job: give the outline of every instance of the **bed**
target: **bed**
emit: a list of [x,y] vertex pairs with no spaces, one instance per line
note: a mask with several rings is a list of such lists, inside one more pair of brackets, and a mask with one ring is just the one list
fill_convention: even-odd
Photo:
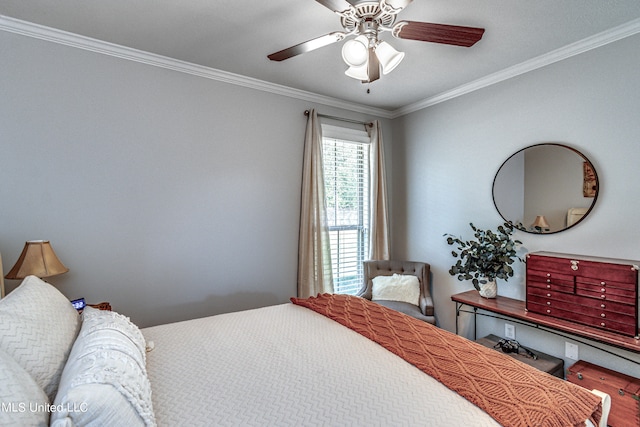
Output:
[[[274,306],[139,329],[121,314],[87,308],[81,319],[69,309],[68,300],[53,287],[32,276],[0,302],[0,425],[113,426],[360,425],[488,426],[509,425],[568,425],[560,422],[573,415],[572,425],[606,424],[607,395],[593,393],[529,367],[499,353],[418,320],[357,297],[325,295]],[[488,387],[470,376],[488,360],[510,372]],[[526,409],[513,408],[500,423],[490,415],[496,408],[480,408],[484,403],[517,401]],[[420,345],[421,338],[404,342],[398,338],[409,332],[430,337]],[[468,357],[455,369],[448,365],[462,352]],[[524,388],[502,387],[519,381]],[[541,413],[540,396],[547,408]],[[429,368],[425,358],[437,362]],[[440,376],[449,370],[449,379]],[[535,388],[538,381],[546,388]],[[442,385],[448,381],[454,389]]]

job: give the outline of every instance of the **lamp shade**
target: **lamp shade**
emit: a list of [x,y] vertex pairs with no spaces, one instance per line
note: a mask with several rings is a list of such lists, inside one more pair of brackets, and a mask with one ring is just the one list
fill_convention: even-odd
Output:
[[400,52],[398,51],[386,42],[382,41],[376,46],[375,53],[381,64],[383,73],[385,75],[389,73],[398,66],[404,57],[404,52]]
[[550,227],[545,217],[546,216],[539,215],[541,216],[536,216],[536,218],[533,224],[532,225],[533,228],[547,229]]
[[359,67],[365,65],[368,59],[368,40],[365,36],[361,35],[353,39],[349,40],[344,43],[342,50],[342,56],[345,63],[351,67]]
[[349,67],[345,72],[346,75],[355,79],[363,81],[367,81],[369,80],[368,71],[368,65],[366,62],[363,66],[357,67]]
[[17,262],[5,277],[7,279],[22,279],[29,275],[33,275],[42,278],[58,275],[69,271],[67,267],[63,265],[56,255],[49,241],[39,240],[35,240],[26,242],[23,250]]

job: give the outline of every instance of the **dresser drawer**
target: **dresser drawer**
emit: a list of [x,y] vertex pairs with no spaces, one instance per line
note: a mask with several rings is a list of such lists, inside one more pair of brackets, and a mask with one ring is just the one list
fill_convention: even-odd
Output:
[[607,287],[596,285],[586,284],[579,281],[576,284],[576,295],[584,296],[605,301],[611,301],[633,305],[635,305],[637,296],[635,292],[630,290]]
[[566,258],[560,258],[549,256],[541,256],[533,254],[530,254],[527,259],[527,268],[534,270],[548,272],[553,272],[573,276],[574,274],[573,265],[570,259]]
[[[566,302],[568,304],[576,304],[583,300],[584,298],[571,293],[568,293],[551,289],[547,289],[546,287],[528,286],[527,289],[527,296],[544,298],[546,299]],[[594,305],[594,309],[598,307]]]
[[[580,312],[590,318],[584,321],[589,324],[595,324],[600,327],[605,327],[606,323],[614,322],[621,325],[629,324],[632,329],[633,325],[632,322],[636,319],[632,316],[620,313],[602,310],[592,309],[581,305]],[[629,330],[633,333],[633,329]]]
[[591,309],[595,312],[601,311],[618,313],[630,316],[635,316],[635,306],[627,303],[620,303],[592,298],[585,298],[582,296],[560,292],[534,287],[527,287],[527,296],[535,296],[544,298],[550,300],[559,301],[565,303],[565,305],[569,307],[577,305],[582,305]]
[[621,333],[628,335],[635,335],[637,331],[636,317],[613,312],[607,312],[600,310],[577,304],[571,304],[564,301],[552,300],[528,294],[526,305],[527,310],[531,312],[571,321],[605,330]]
[[606,262],[596,262],[582,259],[577,256],[558,257],[543,255],[530,254],[527,260],[527,267],[535,270],[553,272],[573,276],[577,276],[595,278],[599,280],[612,281],[623,283],[637,284],[637,270],[635,265],[629,264],[618,264]]
[[634,266],[630,265],[587,261],[578,260],[577,269],[575,272],[582,277],[596,278],[598,280],[610,281],[624,283],[635,284],[637,287],[637,271]]
[[569,307],[565,304],[561,305],[556,305],[554,301],[549,304],[549,301],[533,296],[528,296],[526,307],[528,311],[549,316],[586,324],[593,326],[596,320],[594,316],[588,316],[581,312],[575,310],[574,307]]
[[607,280],[599,278],[595,278],[580,276],[576,276],[576,281],[582,283],[586,285],[590,285],[596,287],[611,288],[609,289],[631,292],[635,292],[637,287],[637,283],[631,281],[627,282],[619,282],[611,280]]
[[572,276],[549,272],[545,272],[536,270],[527,271],[527,283],[535,287],[557,291],[573,293],[575,288],[575,278]]

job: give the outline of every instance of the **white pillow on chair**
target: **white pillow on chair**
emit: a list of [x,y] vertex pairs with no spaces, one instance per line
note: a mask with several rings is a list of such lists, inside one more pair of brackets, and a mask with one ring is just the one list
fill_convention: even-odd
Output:
[[386,300],[406,302],[415,305],[419,305],[420,289],[420,285],[418,277],[411,275],[406,275],[394,274],[391,276],[378,276],[372,279],[372,300]]

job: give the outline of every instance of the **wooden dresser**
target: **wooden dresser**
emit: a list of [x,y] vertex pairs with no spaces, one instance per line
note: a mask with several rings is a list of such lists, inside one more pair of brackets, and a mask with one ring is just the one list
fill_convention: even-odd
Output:
[[638,312],[639,301],[638,288],[638,266],[640,262],[624,260],[544,252],[537,252],[526,255],[526,307],[528,311],[575,322],[608,331],[638,338],[640,326]]

